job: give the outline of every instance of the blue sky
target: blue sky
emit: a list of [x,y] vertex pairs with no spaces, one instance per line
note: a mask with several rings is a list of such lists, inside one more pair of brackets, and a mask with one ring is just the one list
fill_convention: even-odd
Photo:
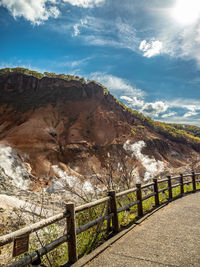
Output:
[[103,84],[120,100],[130,107],[139,111],[155,119],[168,122],[192,124],[200,126],[200,33],[200,0],[126,0],[122,1],[116,0],[0,0],[0,68],[22,66],[42,72],[46,71],[60,73],[75,74],[90,79],[95,79]]

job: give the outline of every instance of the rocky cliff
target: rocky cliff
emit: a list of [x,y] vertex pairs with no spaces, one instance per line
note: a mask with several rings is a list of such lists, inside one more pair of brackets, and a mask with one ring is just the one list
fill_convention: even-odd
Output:
[[[88,179],[92,183],[102,177],[112,175],[116,180],[119,175],[123,176],[126,168],[133,172],[136,179],[149,179],[158,174],[167,170],[172,170],[183,167],[194,168],[198,160],[200,139],[193,137],[182,130],[177,133],[173,127],[168,128],[128,109],[120,103],[100,85],[94,82],[85,82],[77,79],[68,81],[64,79],[46,77],[40,78],[15,72],[1,73],[0,78],[0,166],[7,159],[14,157],[18,160],[12,162],[20,162],[30,175],[29,189],[34,190],[48,187],[52,182],[53,177],[76,177],[82,182]],[[19,165],[14,164],[15,171]]]

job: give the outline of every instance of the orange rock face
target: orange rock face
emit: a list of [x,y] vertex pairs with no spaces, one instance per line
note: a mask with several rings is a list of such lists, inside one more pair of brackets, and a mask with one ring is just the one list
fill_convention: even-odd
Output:
[[[123,149],[123,144],[128,140],[135,142],[142,140],[146,142],[145,154],[172,166],[176,167],[186,164],[187,158],[193,158],[197,153],[191,147],[184,144],[178,144],[156,133],[142,122],[127,111],[120,105],[115,100],[110,94],[104,94],[102,87],[94,83],[83,84],[79,81],[68,81],[51,78],[43,78],[40,80],[36,78],[17,73],[0,75],[0,143],[6,144],[17,150],[23,161],[27,163],[34,176],[39,177],[50,177],[52,174],[52,165],[64,164],[65,166],[84,175],[93,170],[100,172],[113,155],[124,158],[128,155]],[[136,131],[133,133],[132,128],[135,127]],[[173,157],[172,151],[176,151]]]

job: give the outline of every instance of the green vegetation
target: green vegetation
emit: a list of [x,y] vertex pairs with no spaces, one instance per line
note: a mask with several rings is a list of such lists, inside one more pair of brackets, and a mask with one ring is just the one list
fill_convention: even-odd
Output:
[[136,134],[136,128],[135,127],[131,127],[131,132],[134,137]]
[[[83,232],[79,235],[77,237],[77,244],[78,254],[82,256],[88,254],[107,239],[109,235],[109,233],[107,230],[107,221],[104,221],[87,230]],[[107,209],[108,209],[107,203],[106,203],[99,205],[90,209],[83,211],[77,214],[77,225],[79,226],[83,225],[100,217],[105,215],[107,213]]]
[[191,125],[174,124],[173,124],[171,125],[177,129],[183,130],[185,131],[189,134],[195,137],[199,137],[200,139],[200,127],[195,126]]
[[83,77],[81,78],[77,76],[73,75],[59,74],[47,72],[44,72],[43,74],[36,71],[33,71],[25,68],[17,67],[15,68],[8,68],[0,69],[0,75],[6,74],[8,73],[12,73],[17,72],[15,73],[20,73],[31,76],[35,77],[39,79],[41,79],[45,77],[51,78],[55,78],[62,79],[68,81],[79,81],[84,84],[86,83],[85,79]]
[[33,71],[25,68],[17,67],[15,68],[8,68],[0,69],[0,75],[7,73],[17,72],[20,73],[24,73],[22,74],[33,76],[39,79],[43,78],[44,76],[44,75],[36,71]]
[[132,110],[132,109],[128,107],[120,101],[113,96],[114,99],[116,103],[117,103],[122,107],[124,111],[126,111],[130,113],[136,118],[143,122],[148,118],[146,117],[141,113],[135,110]]
[[[140,129],[141,130],[145,128],[145,125],[152,129],[157,133],[165,136],[173,141],[179,142],[190,143],[194,145],[200,145],[200,127],[194,126],[184,125],[172,124],[168,124],[163,122],[155,121],[150,118],[145,116],[141,113],[131,109],[126,106],[121,102],[119,101],[114,97],[115,102],[119,104],[123,109],[123,110],[128,112],[135,118],[139,120],[140,120],[141,124],[138,124],[136,128]],[[134,133],[136,129],[132,130],[133,135]]]
[[193,135],[182,129],[178,129],[173,126],[173,125],[161,122],[155,121],[150,118],[147,118],[146,121],[148,125],[149,126],[154,129],[157,133],[161,134],[172,140],[177,141],[187,142],[196,144],[200,144],[200,138]]
[[108,89],[103,85],[100,83],[94,80],[90,80],[89,79],[88,84],[91,83],[93,83],[103,88],[104,94],[104,95],[108,95],[109,93]]
[[144,129],[146,125],[147,126],[155,131],[156,133],[161,134],[170,139],[174,141],[182,142],[186,143],[190,143],[194,145],[200,145],[200,127],[187,125],[175,124],[168,124],[166,123],[153,120],[150,117],[146,116],[139,112],[130,108],[129,108],[120,101],[113,97],[115,102],[120,105],[125,112],[129,112],[134,118],[138,119],[141,123],[140,125],[139,122],[134,130],[132,130],[132,134],[134,135],[136,128],[140,130]]

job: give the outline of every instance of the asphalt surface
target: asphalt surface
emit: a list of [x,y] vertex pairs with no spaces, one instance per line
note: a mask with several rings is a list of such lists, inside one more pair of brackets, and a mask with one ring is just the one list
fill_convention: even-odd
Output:
[[85,266],[92,267],[103,267],[120,266],[127,267],[131,266],[136,267],[145,267],[170,266],[174,267],[179,266],[181,267],[190,266],[200,267],[200,192],[188,195],[174,201],[153,214],[111,246]]

